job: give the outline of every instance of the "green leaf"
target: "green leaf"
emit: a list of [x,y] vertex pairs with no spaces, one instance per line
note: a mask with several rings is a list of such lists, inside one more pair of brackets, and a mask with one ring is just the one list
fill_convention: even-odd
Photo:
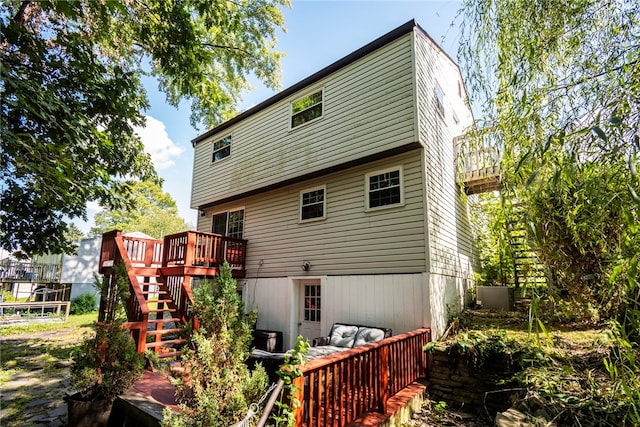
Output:
[[532,172],[526,182],[525,185],[526,188],[529,188],[533,182],[534,182],[540,171],[538,170],[536,170]]
[[634,188],[630,186],[628,186],[629,192],[633,200],[636,204],[640,205],[640,198]]
[[606,133],[599,127],[597,126],[592,126],[591,129],[591,131],[595,133],[602,141],[607,142],[608,140]]

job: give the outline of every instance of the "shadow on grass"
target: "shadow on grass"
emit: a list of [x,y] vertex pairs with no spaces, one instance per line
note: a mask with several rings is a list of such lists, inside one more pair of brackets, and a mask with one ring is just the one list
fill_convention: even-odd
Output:
[[0,413],[0,423],[3,427],[35,425],[49,417],[49,410],[65,414],[66,408],[62,398],[69,389],[69,369],[73,352],[82,342],[85,332],[92,332],[93,321],[82,319],[82,321],[48,330],[39,329],[23,331],[23,327],[13,329],[12,333],[0,337],[2,351],[0,351],[0,383],[2,390]]

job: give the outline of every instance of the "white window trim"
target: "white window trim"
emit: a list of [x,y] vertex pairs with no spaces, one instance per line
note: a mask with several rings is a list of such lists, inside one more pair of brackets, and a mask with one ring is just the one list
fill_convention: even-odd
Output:
[[[213,233],[213,217],[220,214],[225,213],[229,214],[230,212],[234,212],[242,210],[244,212],[243,217],[243,236],[240,238],[244,240],[244,236],[246,227],[246,210],[244,206],[237,207],[221,210],[215,211],[211,213],[211,218],[209,228],[209,233]],[[225,236],[228,232],[229,225],[228,220],[228,215],[227,220],[225,234]]]
[[[364,190],[365,188],[365,212],[369,212],[405,206],[404,189],[404,185],[403,168],[400,164],[399,166],[390,167],[385,169],[374,171],[366,174],[365,177]],[[369,205],[370,200],[369,182],[369,178],[372,176],[378,175],[395,171],[399,171],[400,184],[400,202],[395,204],[386,205],[370,208]]]
[[[319,221],[327,219],[326,205],[327,197],[326,185],[322,185],[302,190],[299,194],[298,219],[298,223],[305,223]],[[303,203],[302,205],[303,198],[303,194],[308,192],[320,190],[321,188],[324,192],[323,205],[323,216],[319,217],[306,219],[302,219],[302,211]]]
[[[289,128],[289,132],[295,131],[308,125],[324,118],[325,104],[325,89],[323,85],[322,87],[313,89],[305,92],[301,95],[294,99],[289,103],[289,113],[288,118]],[[292,110],[294,103],[320,90],[322,97],[321,103],[322,105],[322,110],[321,115],[309,121],[295,127],[292,127],[292,119],[293,115]]]
[[[209,157],[211,165],[216,165],[232,157],[233,153],[233,139],[232,134],[228,134],[221,137],[213,139],[211,143],[211,148]],[[217,161],[214,161],[213,156],[215,151],[214,149],[215,143],[227,138],[227,137],[231,138],[231,141],[229,145],[229,155]]]

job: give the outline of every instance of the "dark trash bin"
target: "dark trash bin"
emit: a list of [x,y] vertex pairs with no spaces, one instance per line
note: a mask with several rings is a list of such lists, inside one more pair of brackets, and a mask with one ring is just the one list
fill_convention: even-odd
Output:
[[258,349],[274,353],[278,353],[283,351],[283,339],[281,331],[274,331],[255,329],[253,333],[252,347]]

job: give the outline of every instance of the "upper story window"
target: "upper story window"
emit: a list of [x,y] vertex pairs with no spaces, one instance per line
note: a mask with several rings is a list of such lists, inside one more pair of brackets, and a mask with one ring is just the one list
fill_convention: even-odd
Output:
[[244,209],[240,209],[236,210],[214,214],[212,220],[212,232],[218,234],[240,239],[243,237],[244,221]]
[[325,187],[321,187],[310,190],[306,190],[300,193],[300,220],[302,221],[324,219],[325,217],[326,208]]
[[227,136],[213,143],[213,149],[212,162],[219,161],[229,156],[231,151],[231,136]]
[[295,101],[291,105],[291,128],[294,128],[308,122],[320,117],[323,115],[323,88],[317,91]]
[[366,195],[367,209],[372,209],[390,206],[400,205],[404,203],[403,197],[402,180],[402,169],[399,167],[383,171],[371,173],[366,175],[366,184],[367,188]]
[[434,90],[436,101],[436,107],[440,114],[444,117],[445,113],[444,102],[444,95],[440,86],[436,83]]

